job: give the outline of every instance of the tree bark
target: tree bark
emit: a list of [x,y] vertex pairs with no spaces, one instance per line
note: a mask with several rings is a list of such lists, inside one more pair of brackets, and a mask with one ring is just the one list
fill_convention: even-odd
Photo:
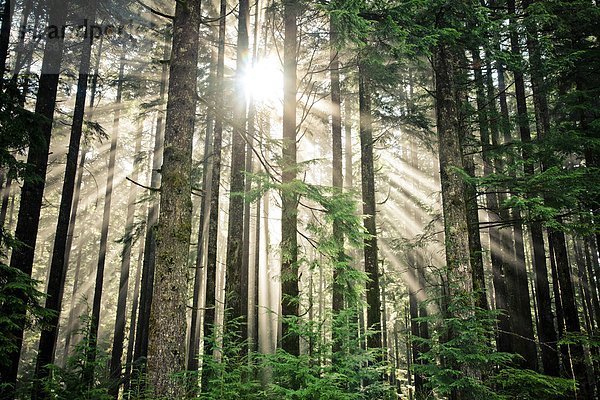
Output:
[[244,182],[245,158],[245,142],[247,119],[247,108],[246,95],[244,89],[244,81],[249,62],[249,0],[240,0],[239,5],[236,74],[236,82],[237,88],[234,102],[230,186],[229,214],[226,267],[226,315],[225,320],[237,320],[237,324],[225,327],[228,331],[233,330],[239,343],[243,343],[247,337],[248,272],[243,268],[244,199],[243,194],[245,186]]
[[[125,336],[127,302],[132,248],[135,211],[136,206],[137,184],[131,183],[129,189],[129,193],[124,236],[119,285],[112,350],[111,351],[110,370],[111,386],[108,393],[117,400],[118,396],[119,388],[122,382],[122,362],[123,344]],[[133,169],[131,180],[137,183],[139,172],[139,157],[141,150],[141,145],[143,133],[143,120],[139,120],[134,152]]]
[[188,261],[192,219],[191,180],[192,149],[195,120],[197,89],[197,73],[200,15],[200,0],[192,0],[185,3],[177,2],[173,30],[173,43],[171,55],[170,74],[165,129],[164,161],[161,169],[162,177],[159,221],[156,232],[155,280],[149,325],[148,356],[148,373],[153,392],[159,397],[166,397],[174,399],[183,398],[185,394],[185,385],[180,381],[173,381],[173,375],[185,369],[186,318]]
[[[201,292],[204,275],[205,244],[209,222],[210,202],[212,190],[211,186],[212,174],[210,161],[214,151],[212,142],[214,131],[214,104],[209,102],[209,107],[207,111],[205,137],[203,159],[203,174],[202,183],[203,197],[201,201],[200,214],[197,241],[197,248],[195,266],[193,296],[187,358],[187,369],[190,371],[198,371],[199,363],[198,361],[201,335]],[[215,84],[216,62],[216,55],[214,51],[211,51],[211,67],[209,81],[209,93],[212,98]]]
[[[560,296],[564,317],[566,333],[580,334],[581,333],[578,309],[575,297],[570,265],[568,258],[565,238],[564,233],[549,228],[549,240],[551,241],[555,259],[557,272],[557,276],[560,287]],[[582,345],[577,344],[568,345],[573,369],[573,376],[577,381],[579,385],[578,392],[582,399],[591,398],[591,391],[589,385],[584,357],[584,351]]]
[[[540,343],[542,365],[545,374],[558,377],[560,373],[558,351],[556,343],[557,337],[554,326],[549,283],[542,223],[534,222],[529,226],[532,238],[534,275],[539,318],[538,332]],[[535,27],[527,26],[527,46],[531,68],[531,79],[537,134],[538,140],[548,136],[550,128],[550,120],[546,89],[542,68],[542,62],[537,39],[537,33]],[[528,0],[523,0],[523,7],[527,8],[532,2]]]
[[[48,376],[49,371],[46,366],[54,362],[59,326],[59,322],[62,305],[68,263],[65,258],[68,242],[68,238],[75,188],[79,151],[82,133],[91,56],[92,39],[86,39],[82,44],[80,64],[76,98],[67,157],[57,224],[48,281],[48,289],[45,309],[55,312],[46,329],[42,330],[39,345],[35,375],[37,379],[42,379]],[[91,20],[95,21],[96,1],[92,0],[89,4],[91,11]],[[43,397],[42,388],[38,386],[35,396]]]
[[284,0],[284,95],[282,159],[282,212],[281,273],[282,295],[282,349],[292,355],[299,356],[299,338],[290,325],[300,322],[292,319],[299,317],[298,295],[299,297],[298,270],[297,212],[298,201],[297,194],[293,193],[292,184],[297,177],[296,150],[297,145],[296,141],[297,75],[297,21],[299,6],[298,0]]
[[[144,371],[148,348],[148,331],[150,310],[153,298],[153,291],[155,264],[156,234],[155,230],[158,219],[159,207],[158,199],[152,199],[147,210],[146,228],[140,293],[138,318],[136,330],[133,363],[135,364],[134,375]],[[165,38],[160,85],[160,91],[159,98],[161,106],[157,116],[151,173],[150,186],[155,189],[161,185],[161,169],[163,162],[163,155],[164,133],[163,126],[164,120],[162,106],[165,100],[168,75],[168,63],[170,52],[170,47]]]
[[6,62],[8,54],[8,50],[10,41],[10,33],[12,17],[12,14],[14,6],[14,1],[8,0],[4,0],[2,7],[2,12],[0,34],[0,90],[2,90],[4,85],[4,74],[6,71]]
[[108,237],[110,222],[114,180],[114,172],[115,168],[117,147],[119,135],[122,104],[122,99],[126,50],[125,45],[122,45],[122,49],[121,58],[119,64],[119,71],[116,94],[113,124],[107,169],[107,178],[105,192],[98,258],[90,323],[90,330],[88,334],[88,341],[89,345],[86,357],[86,368],[84,372],[84,378],[89,386],[92,387],[94,377],[100,316],[104,283],[104,276],[108,244]]
[[[60,36],[56,39],[48,40],[45,45],[44,54],[35,109],[35,113],[46,119],[36,129],[36,139],[30,143],[27,159],[27,163],[31,166],[36,178],[25,180],[22,189],[15,238],[24,245],[12,250],[10,267],[20,269],[26,276],[31,276],[40,218],[43,193],[45,185],[53,121],[59,78],[59,72],[63,55],[64,39]],[[5,386],[0,394],[12,398],[17,376],[20,353],[22,346],[24,325],[19,325],[10,334],[15,338],[16,350],[6,356],[10,361],[0,369],[0,377]],[[64,26],[66,16],[60,1],[56,0],[50,0],[48,5],[50,25]],[[16,310],[16,313],[24,314],[26,310]],[[23,297],[24,293],[16,293],[17,296]]]
[[371,85],[364,65],[359,65],[359,99],[361,162],[361,178],[364,224],[365,230],[368,236],[365,240],[364,254],[365,264],[365,272],[367,276],[367,328],[373,331],[367,339],[367,346],[373,350],[382,348],[381,335],[381,310],[378,253],[376,216],[375,182],[374,175],[374,160],[373,149],[374,145],[371,108]]
[[[221,172],[221,153],[224,117],[224,96],[223,92],[224,86],[225,44],[227,1],[221,0],[220,7],[219,32],[218,37],[217,66],[215,90],[215,121],[213,143],[211,190],[208,235],[207,244],[205,293],[206,291],[204,318],[204,354],[205,360],[212,356],[214,346],[213,342],[216,322],[216,280],[218,247],[219,203]],[[202,368],[202,391],[205,392],[209,381],[210,373],[208,366]]]
[[[329,42],[330,50],[331,111],[332,147],[332,187],[340,193],[343,191],[342,138],[341,92],[340,83],[340,74],[339,70],[340,66],[337,47],[338,37],[334,21],[330,16],[330,35]],[[337,260],[340,265],[334,266],[333,275],[333,292],[332,305],[334,316],[344,309],[344,297],[343,293],[345,286],[338,269],[343,268],[344,258],[344,237],[342,227],[339,221],[333,220],[333,237],[338,250],[338,255]],[[335,334],[334,329],[333,348],[334,355],[341,351],[342,343],[342,338]]]

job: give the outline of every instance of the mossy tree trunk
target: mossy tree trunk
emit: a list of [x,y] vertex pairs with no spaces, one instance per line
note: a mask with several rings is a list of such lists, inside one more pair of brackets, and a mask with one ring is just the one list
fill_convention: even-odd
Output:
[[191,0],[186,2],[177,2],[174,22],[165,131],[164,158],[162,169],[162,177],[159,222],[156,229],[156,251],[153,299],[150,315],[148,346],[148,371],[151,388],[157,396],[173,399],[184,398],[185,386],[181,381],[173,381],[173,375],[185,370],[186,319],[188,260],[192,220],[191,181],[192,147],[194,132],[197,89],[197,71],[200,16],[200,0]]
[[293,191],[292,184],[297,176],[296,154],[297,140],[296,112],[297,104],[297,24],[299,5],[297,0],[284,0],[284,76],[282,166],[282,232],[281,253],[282,315],[284,319],[282,325],[282,349],[293,355],[299,355],[299,338],[291,326],[293,317],[299,317],[299,309],[298,298],[299,294],[298,271],[297,209],[298,205],[298,197]]

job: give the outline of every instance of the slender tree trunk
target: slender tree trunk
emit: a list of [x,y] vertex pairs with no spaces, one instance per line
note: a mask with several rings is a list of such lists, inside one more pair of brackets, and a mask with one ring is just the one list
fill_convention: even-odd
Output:
[[244,89],[244,81],[249,62],[249,0],[239,0],[239,7],[237,49],[236,78],[237,89],[235,95],[233,118],[233,131],[232,142],[229,213],[226,268],[226,308],[229,312],[225,319],[237,320],[235,331],[241,344],[247,339],[247,330],[248,272],[243,268],[244,198],[245,141],[247,118],[247,108],[246,95]]
[[364,223],[365,229],[368,236],[365,240],[364,254],[365,264],[365,272],[367,276],[367,328],[373,331],[367,339],[367,346],[372,349],[381,349],[382,345],[381,338],[381,313],[378,253],[376,215],[375,183],[374,174],[374,160],[373,149],[374,145],[371,108],[371,89],[370,84],[365,66],[359,64],[359,93],[360,127],[361,163],[361,177]]
[[[533,370],[537,369],[537,351],[534,339],[530,300],[527,279],[527,274],[525,261],[522,225],[519,211],[515,210],[512,217],[516,220],[514,227],[515,251],[515,262],[510,271],[508,284],[509,294],[509,308],[511,315],[511,322],[512,332],[516,334],[513,339],[513,350],[524,358],[522,365],[527,368]],[[529,125],[523,72],[518,67],[513,70],[517,108],[517,122],[522,142],[531,142],[531,134]],[[517,57],[522,57],[521,53],[518,34],[516,30],[512,29],[510,34],[511,52]],[[515,0],[508,0],[507,4],[511,26],[515,25],[514,17],[515,13]],[[525,163],[525,173],[533,174],[533,165]],[[526,160],[530,157],[525,150],[522,157]]]
[[4,74],[6,71],[6,62],[8,54],[8,50],[10,41],[10,33],[12,17],[12,14],[14,6],[14,1],[8,0],[3,0],[2,11],[0,34],[0,90],[2,90],[4,83]]
[[345,167],[344,182],[345,186],[348,190],[352,190],[353,186],[353,177],[352,144],[352,108],[350,100],[350,95],[346,93],[346,98],[344,101],[344,126],[345,144],[344,149]]
[[6,182],[4,186],[1,191],[2,199],[0,207],[0,228],[4,228],[5,226],[6,219],[8,208],[9,201],[12,189],[12,176],[7,172],[6,178]]
[[[79,74],[73,120],[71,128],[69,147],[68,151],[60,206],[48,281],[48,288],[46,304],[46,309],[55,312],[46,329],[42,330],[40,341],[35,374],[38,379],[46,378],[49,372],[46,366],[54,362],[64,290],[68,264],[65,259],[65,255],[68,238],[70,219],[73,203],[80,144],[82,133],[91,56],[92,40],[87,38],[82,44]],[[91,21],[95,20],[96,1],[92,0],[89,4],[91,8]],[[38,386],[36,396],[43,397],[42,388]]]
[[[534,276],[539,318],[538,334],[540,342],[541,357],[544,373],[553,376],[558,376],[560,372],[558,352],[556,343],[557,337],[553,321],[545,248],[542,224],[534,221],[530,226],[530,231],[532,236]],[[547,136],[550,129],[550,120],[546,89],[542,69],[542,62],[537,39],[537,32],[533,27],[527,27],[527,45],[531,67],[531,79],[537,136],[539,140]],[[526,8],[531,4],[531,0],[523,0],[523,7]]]
[[[560,297],[564,314],[566,333],[572,333],[577,334],[581,333],[578,309],[575,297],[570,267],[568,258],[565,238],[562,232],[551,229],[549,229],[549,237],[553,248],[556,264],[557,276],[560,286]],[[583,348],[581,344],[571,344],[569,347],[573,369],[573,375],[579,384],[579,388],[578,392],[582,399],[586,399],[591,398],[592,394],[588,381]]]
[[[112,351],[111,350],[110,371],[111,385],[109,392],[116,400],[118,397],[119,388],[122,382],[122,362],[123,344],[125,336],[127,300],[133,239],[134,220],[135,214],[137,190],[137,184],[131,183],[129,189],[129,193],[124,236],[119,286]],[[139,172],[139,155],[141,151],[141,145],[143,133],[143,118],[138,121],[139,125],[135,144],[133,166],[132,181],[137,183]]]
[[[208,235],[207,244],[205,293],[206,291],[204,318],[204,356],[206,361],[213,354],[216,318],[216,280],[218,247],[219,203],[221,172],[221,154],[224,116],[224,96],[223,92],[224,86],[225,44],[227,1],[221,0],[220,7],[219,32],[218,36],[217,67],[215,89],[215,119],[212,162],[211,190]],[[202,391],[206,392],[210,374],[205,361],[202,370]]]
[[[501,352],[512,352],[512,345],[510,331],[510,321],[507,314],[507,303],[508,297],[505,276],[505,271],[509,268],[510,254],[512,247],[512,241],[509,234],[501,229],[501,224],[509,220],[510,216],[505,207],[501,206],[506,197],[503,193],[496,194],[492,192],[486,195],[487,206],[490,210],[490,222],[496,223],[496,226],[492,225],[490,229],[492,272],[494,290],[495,294],[494,298],[496,310],[502,311],[498,318],[498,334],[496,340],[497,350]],[[483,146],[483,157],[487,158],[490,150],[499,146],[501,142],[500,131],[502,121],[500,117],[504,114],[499,114],[495,106],[496,100],[490,56],[486,53],[487,62],[486,67],[486,90],[487,102],[491,108],[489,128],[490,136],[489,140],[485,141],[485,129],[481,129]],[[490,160],[491,165],[484,162],[485,174],[502,171],[504,167],[501,157]],[[503,78],[499,69],[498,74],[499,89]],[[505,95],[501,93],[497,96],[505,99]],[[504,109],[503,102],[500,102],[501,109]]]
[[[45,185],[53,120],[64,44],[64,39],[59,34],[59,38],[48,40],[45,46],[36,104],[35,113],[45,118],[44,122],[36,130],[36,138],[31,142],[28,152],[27,161],[37,178],[25,181],[21,190],[20,206],[15,236],[23,245],[13,250],[10,263],[11,267],[19,269],[27,276],[31,276],[40,218],[43,194]],[[20,325],[10,333],[15,339],[16,350],[6,355],[9,361],[0,368],[0,378],[5,385],[1,390],[0,395],[12,398],[17,376],[20,353],[22,346],[24,326]],[[63,26],[65,21],[66,14],[59,0],[50,0],[48,5],[50,25]],[[25,293],[17,292],[16,296],[25,297]],[[24,314],[25,310],[14,310],[18,314]]]
[[200,0],[193,0],[185,3],[177,2],[174,23],[170,70],[170,77],[165,129],[164,163],[161,170],[162,178],[159,222],[156,231],[155,284],[149,324],[148,363],[149,380],[156,395],[175,399],[184,397],[185,388],[180,381],[173,381],[173,374],[185,370],[186,319],[188,260],[192,220],[191,181],[192,148],[196,107],[197,85],[197,72],[200,18]]
[[[210,103],[209,108],[207,111],[206,126],[203,159],[203,178],[202,182],[203,196],[201,203],[199,223],[197,239],[197,247],[194,278],[194,282],[189,343],[188,341],[187,366],[188,371],[198,371],[199,363],[198,361],[201,335],[201,296],[204,273],[205,240],[209,222],[208,218],[210,207],[210,200],[212,191],[211,184],[211,174],[212,174],[210,162],[214,150],[212,146],[214,122],[214,104]],[[209,86],[209,92],[212,99],[215,84],[216,62],[216,55],[214,51],[211,52],[211,66]]]
[[75,273],[74,271],[73,286],[71,296],[71,301],[69,314],[68,321],[65,331],[65,345],[63,353],[63,367],[66,365],[69,355],[71,337],[72,337],[74,332],[72,328],[74,324],[76,306],[78,301],[76,299],[79,286],[79,278],[81,270],[82,252],[82,244],[78,244],[78,250],[77,259]]
[[[331,111],[332,147],[332,187],[341,193],[343,191],[342,138],[341,90],[340,85],[339,59],[337,46],[338,38],[337,28],[332,18],[330,16],[330,39],[329,37],[331,96]],[[332,305],[334,316],[340,312],[344,306],[344,298],[343,291],[346,286],[338,270],[343,267],[344,262],[344,241],[343,230],[341,224],[338,220],[334,220],[333,225],[333,234],[334,240],[338,249],[338,260],[339,266],[334,267],[333,274],[333,292]],[[334,333],[340,330],[334,330],[333,345],[334,356],[341,351],[342,343],[343,338]]]
[[297,211],[298,201],[297,194],[293,193],[290,185],[297,177],[296,151],[297,129],[296,123],[297,93],[297,18],[300,5],[297,0],[284,0],[284,76],[282,166],[282,209],[281,268],[282,300],[282,349],[292,355],[299,356],[299,338],[290,325],[294,323],[289,319],[299,316],[298,298],[299,294],[298,273]]
[[[139,302],[140,306],[138,314],[133,361],[135,365],[134,376],[143,371],[148,349],[148,331],[150,310],[153,298],[156,241],[155,232],[159,210],[158,199],[152,199],[147,212],[141,285]],[[163,58],[159,98],[161,106],[157,115],[150,184],[151,188],[158,189],[161,183],[161,169],[163,162],[163,150],[164,138],[162,105],[165,99],[168,76],[168,63],[170,52],[170,47],[166,38],[163,50]]]
[[107,170],[107,175],[99,249],[91,317],[90,321],[89,344],[88,352],[86,356],[86,369],[84,372],[84,378],[89,386],[93,386],[93,379],[95,371],[95,365],[97,350],[97,346],[104,281],[104,276],[107,252],[112,200],[117,147],[120,125],[120,119],[122,104],[122,98],[126,50],[123,44],[120,62],[115,104],[116,106],[113,119],[113,125]]
[[[412,252],[409,262],[408,270],[409,278],[409,282],[414,284],[409,285],[409,302],[410,324],[410,333],[412,338],[417,338],[420,336],[419,323],[417,320],[419,316],[419,312],[417,294],[419,290],[416,271],[417,271],[415,252]],[[418,340],[411,340],[412,348],[412,365],[421,364],[420,356],[421,354],[420,348]],[[409,375],[414,374],[414,380],[415,392],[420,393],[423,389],[423,384],[424,382],[423,375],[410,370]]]
[[143,245],[140,245],[137,264],[133,296],[132,306],[129,325],[129,330],[127,351],[124,375],[124,393],[128,392],[131,384],[130,380],[132,368],[134,346],[136,334],[136,323],[138,312],[140,281],[143,264],[143,260],[144,250]]

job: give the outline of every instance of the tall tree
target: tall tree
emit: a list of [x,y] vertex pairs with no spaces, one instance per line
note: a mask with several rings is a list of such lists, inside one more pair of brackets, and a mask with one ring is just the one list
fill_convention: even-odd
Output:
[[[156,234],[155,230],[158,219],[159,205],[157,199],[152,199],[148,207],[147,213],[142,272],[139,303],[140,307],[138,314],[133,360],[136,365],[136,371],[143,370],[148,348],[148,334],[149,318],[153,295],[154,276],[155,264]],[[170,45],[165,37],[160,83],[159,98],[160,106],[156,122],[150,186],[153,190],[157,190],[161,182],[161,167],[163,163],[164,126],[164,114],[162,108],[165,99],[169,67],[168,61],[170,53]]]
[[192,186],[191,178],[192,148],[196,110],[199,31],[201,15],[200,0],[177,2],[173,30],[173,43],[171,55],[170,76],[165,129],[164,161],[161,171],[162,175],[160,213],[156,234],[156,255],[154,292],[150,316],[148,354],[148,370],[151,385],[155,395],[172,398],[184,397],[185,387],[179,382],[173,382],[173,374],[185,370],[187,282],[187,269],[191,230],[192,210],[191,192]]
[[[517,221],[514,226],[516,256],[512,266],[509,270],[507,285],[509,290],[509,309],[511,316],[511,322],[512,332],[516,334],[513,340],[513,350],[524,358],[523,364],[526,368],[534,370],[537,368],[537,353],[533,331],[533,327],[525,261],[522,224],[519,220],[519,215],[515,214]],[[531,137],[526,100],[524,74],[519,66],[513,69],[517,107],[517,122],[522,142],[531,142]],[[511,51],[516,58],[521,57],[520,43],[518,33],[515,27],[515,0],[508,0],[507,5],[510,18],[510,22],[513,27],[510,34]],[[533,165],[525,162],[526,173],[533,173]],[[528,160],[528,154],[524,150],[523,159]]]
[[[49,323],[48,328],[43,330],[40,339],[38,355],[36,366],[36,378],[46,377],[49,372],[45,366],[53,362],[58,333],[59,316],[61,311],[66,275],[68,264],[65,259],[67,245],[71,214],[73,203],[79,151],[84,119],[92,45],[92,39],[91,34],[89,39],[84,39],[81,49],[81,56],[76,98],[72,124],[60,205],[48,282],[48,296],[46,302],[46,308],[54,312],[53,320]],[[91,20],[95,21],[96,7],[96,1],[92,0],[88,3],[91,13]]]
[[297,136],[296,114],[297,110],[297,46],[298,42],[297,21],[300,4],[297,0],[284,0],[284,45],[283,68],[284,79],[283,108],[282,176],[282,202],[281,273],[282,295],[282,349],[293,355],[299,355],[299,337],[291,326],[294,322],[293,318],[299,316],[298,254],[297,225],[298,217],[297,213],[298,201],[297,196],[293,191],[292,183],[297,177]]
[[[27,276],[31,276],[40,218],[43,194],[45,184],[50,144],[61,64],[63,55],[64,37],[59,36],[55,38],[48,38],[45,44],[41,73],[39,80],[35,110],[36,114],[44,117],[44,122],[38,127],[42,140],[30,143],[26,162],[31,166],[37,178],[25,180],[21,192],[20,203],[15,238],[21,242],[22,246],[13,250],[10,263],[11,267],[19,269]],[[5,386],[2,390],[6,392],[8,397],[12,397],[12,392],[16,383],[20,352],[22,345],[24,325],[20,325],[10,332],[16,345],[16,350],[7,355],[10,362],[0,370],[0,375]],[[66,15],[64,4],[58,0],[49,0],[48,5],[49,14],[48,19],[50,25],[61,26],[65,24]],[[25,310],[15,310],[23,314]]]
[[377,236],[374,161],[373,150],[374,146],[371,104],[371,85],[367,64],[359,63],[359,114],[360,120],[361,178],[364,224],[365,230],[368,236],[364,242],[365,273],[367,277],[366,295],[367,299],[367,326],[372,332],[367,339],[367,346],[373,350],[382,348],[381,327],[381,304],[380,295],[378,251]]
[[[332,186],[340,192],[343,190],[342,143],[342,123],[341,106],[340,67],[337,44],[338,40],[337,36],[335,20],[330,16],[330,35],[329,39],[330,53],[330,76],[331,86],[330,90],[331,102],[332,155]],[[333,285],[333,311],[338,312],[342,310],[344,301],[343,296],[343,292],[344,286],[339,277],[338,268],[334,268]],[[333,224],[333,233],[336,244],[340,249],[340,255],[338,261],[342,261],[343,253],[343,237],[342,228],[339,221],[335,220]],[[338,337],[333,344],[339,349]]]
[[108,249],[108,236],[110,224],[112,197],[113,199],[114,176],[116,160],[117,146],[119,138],[120,122],[122,107],[122,100],[126,59],[126,46],[123,42],[121,45],[121,51],[115,102],[115,109],[113,119],[113,123],[107,168],[106,182],[98,259],[95,278],[94,292],[90,322],[89,335],[89,347],[86,359],[86,368],[84,377],[87,381],[88,385],[92,385],[93,381],[100,323],[100,314],[102,306],[102,301],[106,260]]
[[124,237],[123,238],[123,250],[121,254],[121,263],[116,315],[115,320],[110,366],[110,376],[113,382],[109,392],[115,399],[118,398],[119,387],[121,382],[122,364],[123,344],[125,336],[126,318],[126,313],[130,271],[131,257],[134,235],[134,221],[136,204],[137,188],[137,183],[139,172],[139,164],[143,132],[143,118],[138,119],[138,128],[136,136],[133,160],[133,169],[127,203],[127,208]]
[[[249,64],[249,0],[240,0],[238,10],[238,25],[236,75],[236,89],[233,114],[233,122],[229,210],[226,267],[226,307],[228,314],[226,318],[237,319],[239,324],[235,331],[242,343],[247,337],[248,270],[243,270],[244,264],[243,260],[244,206],[244,199],[243,194],[245,186],[244,181],[246,137],[247,115],[247,103],[244,85]],[[229,331],[233,327],[227,327]]]
[[[209,222],[207,244],[206,267],[204,321],[204,354],[207,358],[212,355],[214,346],[213,339],[216,320],[216,286],[218,246],[219,205],[222,154],[223,130],[225,116],[224,107],[224,93],[225,52],[227,5],[227,0],[220,0],[216,77],[214,105],[215,109],[215,119],[213,143],[211,187],[209,214]],[[202,389],[204,392],[208,384],[210,373],[209,368],[202,368]]]
[[201,205],[197,241],[197,247],[194,280],[194,284],[192,304],[192,312],[190,324],[190,333],[188,346],[187,367],[189,371],[198,371],[198,355],[201,337],[201,291],[204,278],[205,245],[209,221],[210,203],[212,191],[211,182],[212,170],[210,161],[214,152],[212,143],[214,128],[214,115],[215,111],[213,102],[216,70],[216,52],[211,48],[211,62],[208,93],[209,99],[209,107],[207,111],[205,136],[203,158],[202,164],[203,168],[202,187],[204,195]]
[[[540,344],[541,359],[544,373],[553,376],[559,376],[559,360],[556,342],[557,338],[554,322],[548,275],[548,268],[546,258],[543,230],[541,222],[533,221],[529,228],[532,239],[533,262],[536,300],[539,318],[538,329]],[[550,120],[545,81],[539,45],[537,38],[537,29],[531,20],[526,26],[526,40],[530,63],[530,73],[536,124],[536,129],[538,140],[547,137],[550,130]],[[526,10],[533,2],[529,0],[523,0],[523,6]]]

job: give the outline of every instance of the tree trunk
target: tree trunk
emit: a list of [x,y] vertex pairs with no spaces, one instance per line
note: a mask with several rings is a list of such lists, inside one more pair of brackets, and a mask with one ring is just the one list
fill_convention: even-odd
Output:
[[6,62],[8,54],[8,50],[10,41],[10,34],[12,15],[13,10],[14,6],[14,1],[8,0],[4,0],[2,7],[2,12],[0,34],[0,90],[2,90],[4,85],[4,74],[6,71]]
[[98,259],[95,282],[94,293],[90,323],[90,331],[88,335],[89,346],[86,358],[86,369],[84,372],[84,378],[88,381],[86,382],[91,388],[93,381],[97,349],[97,344],[104,283],[104,276],[108,243],[108,237],[110,222],[112,200],[117,147],[120,125],[120,119],[121,111],[126,49],[123,44],[119,68],[119,72],[117,86],[113,124],[107,169],[107,177],[101,229]]
[[[566,333],[570,333],[579,334],[581,331],[578,310],[574,292],[564,233],[549,228],[549,238],[552,244],[556,264],[557,276],[560,287],[560,297],[564,316]],[[584,351],[581,344],[573,344],[568,346],[570,352],[573,369],[573,375],[579,385],[579,390],[578,392],[582,399],[591,398],[591,393],[589,385],[584,357]]]
[[[221,171],[221,153],[224,116],[224,97],[223,90],[224,86],[225,42],[227,0],[221,0],[220,7],[219,32],[218,36],[217,67],[215,89],[215,119],[212,162],[211,190],[208,235],[207,244],[205,293],[206,291],[204,318],[204,356],[206,360],[212,356],[214,345],[213,341],[216,321],[216,281],[218,246],[219,208],[219,202]],[[208,384],[210,373],[204,361],[202,371],[202,391],[205,392]]]
[[284,0],[284,55],[283,59],[284,73],[284,94],[282,160],[282,206],[281,271],[282,297],[282,349],[292,355],[299,356],[299,338],[290,325],[300,322],[290,320],[299,315],[298,295],[299,297],[298,272],[297,213],[298,199],[291,186],[297,176],[296,151],[296,139],[297,128],[296,124],[297,90],[297,21],[299,6],[298,0]]
[[136,333],[136,324],[137,320],[139,299],[140,281],[143,264],[144,247],[140,245],[137,264],[133,297],[131,313],[129,323],[129,328],[128,343],[124,375],[124,392],[127,393],[130,388],[130,380],[132,368],[133,356]]
[[[560,373],[558,352],[556,343],[557,337],[553,321],[546,257],[542,224],[534,221],[530,226],[530,230],[532,238],[534,275],[539,318],[538,334],[540,343],[542,366],[545,374],[558,377]],[[550,120],[547,99],[546,87],[542,73],[542,62],[537,39],[537,32],[533,27],[527,27],[527,45],[531,67],[531,79],[537,134],[538,140],[548,136],[550,128]],[[531,0],[523,0],[523,7],[526,8],[531,4]]]
[[[42,203],[43,193],[45,185],[53,120],[64,44],[64,38],[60,37],[47,41],[45,46],[36,104],[34,112],[46,119],[36,130],[36,139],[30,143],[27,159],[27,163],[31,166],[36,178],[25,181],[22,187],[17,225],[14,237],[24,245],[13,249],[10,266],[19,269],[27,276],[31,277]],[[1,367],[0,372],[1,381],[6,385],[0,394],[12,398],[17,376],[20,353],[22,346],[24,325],[20,325],[10,333],[15,339],[16,350],[6,355],[9,361]],[[50,25],[63,26],[65,22],[66,14],[59,0],[50,0],[48,5]],[[24,309],[14,311],[20,314],[26,313]],[[23,293],[17,292],[16,296],[23,297]]]
[[[330,39],[329,37],[331,96],[331,118],[332,140],[332,187],[340,193],[343,191],[342,138],[341,92],[340,85],[339,59],[337,45],[338,40],[335,23],[330,16]],[[344,300],[343,291],[346,286],[339,274],[339,269],[343,268],[344,258],[344,238],[341,223],[337,220],[333,220],[333,237],[338,250],[338,260],[339,266],[335,266],[333,272],[333,292],[332,305],[334,316],[340,312],[344,306]],[[333,345],[334,356],[341,350],[342,344],[342,338],[334,333],[340,330],[334,330]]]
[[[156,247],[155,232],[159,210],[158,199],[152,199],[148,207],[146,223],[146,228],[140,293],[138,318],[136,332],[133,362],[135,366],[134,375],[144,370],[148,347],[148,331],[150,310],[153,298],[153,293],[155,262],[155,251]],[[168,63],[170,52],[170,46],[165,38],[159,97],[161,107],[158,111],[155,134],[150,185],[154,189],[159,188],[161,181],[161,169],[163,162],[163,151],[164,135],[163,124],[164,120],[162,106],[165,100],[168,75]]]
[[[409,302],[410,324],[410,333],[412,338],[416,338],[420,337],[419,323],[417,320],[419,316],[419,311],[417,295],[419,289],[416,271],[418,267],[416,264],[417,258],[415,252],[410,252],[412,253],[409,259],[408,273],[409,275]],[[420,359],[421,353],[421,349],[417,340],[411,340],[412,347],[411,351],[412,355],[412,366],[422,363]],[[423,375],[410,370],[409,375],[414,373],[414,384],[416,393],[420,393],[423,389],[424,379]]]
[[[120,385],[122,381],[122,362],[123,344],[125,336],[127,300],[129,281],[133,235],[137,191],[137,187],[135,183],[130,183],[123,246],[121,265],[118,297],[112,348],[111,352],[110,369],[111,386],[108,393],[117,400]],[[135,144],[133,166],[132,181],[137,183],[139,172],[139,157],[141,150],[141,145],[143,133],[143,118],[138,121],[139,125]]]
[[[41,379],[47,377],[49,372],[46,366],[54,362],[65,283],[68,266],[65,257],[68,241],[68,236],[75,188],[79,151],[82,133],[91,56],[92,38],[82,43],[81,55],[77,91],[64,177],[57,225],[54,240],[54,244],[48,280],[48,295],[45,306],[47,310],[52,310],[54,314],[46,329],[42,330],[35,372],[36,378]],[[91,20],[95,21],[96,1],[92,0],[89,4],[91,8]],[[41,387],[37,388],[35,395],[42,396]]]
[[63,367],[66,365],[69,355],[71,337],[74,335],[73,328],[75,316],[75,312],[77,303],[76,298],[79,286],[79,277],[81,270],[82,248],[82,244],[78,244],[78,252],[75,273],[74,271],[73,286],[71,296],[71,301],[69,314],[67,326],[65,328],[65,345],[63,353]]
[[[213,138],[214,118],[214,103],[209,103],[209,107],[207,111],[205,137],[203,159],[203,174],[202,183],[203,197],[201,201],[200,214],[197,241],[197,247],[194,278],[194,282],[192,306],[187,358],[187,369],[190,371],[198,371],[199,363],[198,361],[201,335],[201,293],[204,274],[205,240],[209,222],[208,216],[210,211],[210,201],[212,190],[210,185],[212,181],[212,174],[210,160],[214,151],[212,143]],[[211,50],[211,67],[209,81],[209,92],[212,97],[215,85],[216,59],[216,53]]]
[[177,2],[173,30],[173,43],[171,55],[169,90],[165,126],[164,162],[161,170],[162,178],[159,221],[156,232],[155,280],[149,325],[148,360],[149,380],[155,395],[176,399],[184,397],[185,387],[181,381],[173,381],[173,374],[185,370],[186,319],[188,260],[192,220],[191,181],[192,148],[196,107],[197,87],[197,73],[200,15],[200,0],[193,0],[185,3]]
[[367,328],[373,331],[367,340],[367,346],[373,350],[382,348],[381,335],[381,313],[378,252],[376,216],[375,182],[374,177],[374,160],[373,149],[374,145],[371,108],[371,89],[370,84],[365,66],[359,64],[359,92],[360,124],[361,168],[361,179],[364,222],[365,230],[368,236],[365,240],[364,254],[365,264],[365,272],[367,276]]
[[237,87],[234,100],[230,187],[230,191],[226,269],[226,305],[227,313],[225,320],[237,320],[237,324],[227,327],[227,331],[236,326],[235,335],[241,344],[247,339],[247,327],[248,275],[247,270],[243,270],[243,266],[244,198],[245,141],[247,117],[247,105],[244,87],[244,81],[249,62],[249,0],[239,0],[236,76]]

